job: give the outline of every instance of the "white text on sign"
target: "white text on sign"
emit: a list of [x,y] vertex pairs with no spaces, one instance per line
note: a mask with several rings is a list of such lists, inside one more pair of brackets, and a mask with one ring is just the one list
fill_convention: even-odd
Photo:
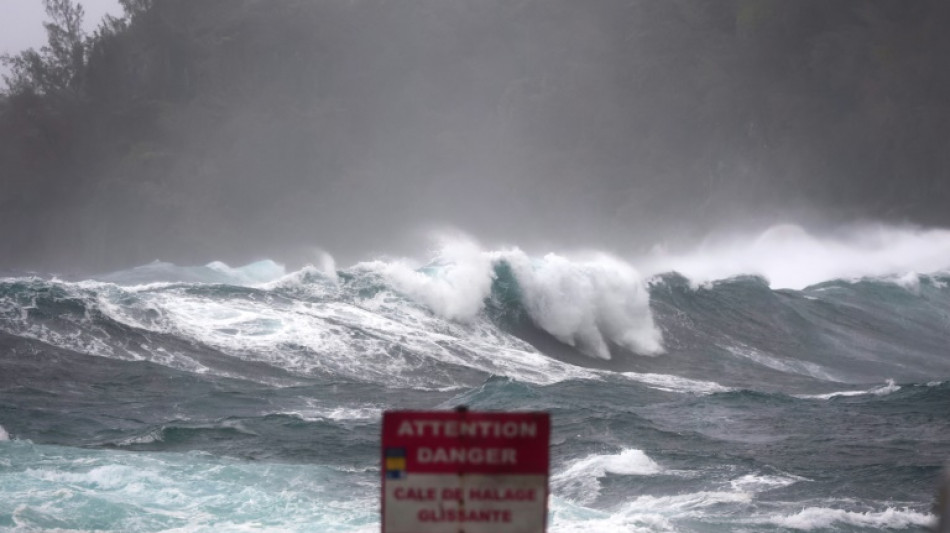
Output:
[[518,422],[512,421],[504,422],[481,420],[483,421],[467,421],[447,420],[418,419],[402,421],[397,432],[398,437],[434,437],[457,438],[537,438],[537,424],[533,422]]

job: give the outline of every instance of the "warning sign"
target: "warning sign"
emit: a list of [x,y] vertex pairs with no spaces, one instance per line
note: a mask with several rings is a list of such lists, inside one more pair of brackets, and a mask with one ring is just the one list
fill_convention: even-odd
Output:
[[383,533],[542,533],[545,529],[549,459],[550,418],[547,413],[506,413],[459,411],[398,411],[383,413],[382,460]]

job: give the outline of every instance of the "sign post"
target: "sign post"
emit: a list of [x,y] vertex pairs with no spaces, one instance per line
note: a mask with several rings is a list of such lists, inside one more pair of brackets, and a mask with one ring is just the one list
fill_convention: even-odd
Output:
[[473,412],[462,409],[455,411],[394,411],[384,413],[382,435],[382,533],[543,533],[545,529],[548,487],[550,420],[548,413],[532,412],[503,413],[495,412]]

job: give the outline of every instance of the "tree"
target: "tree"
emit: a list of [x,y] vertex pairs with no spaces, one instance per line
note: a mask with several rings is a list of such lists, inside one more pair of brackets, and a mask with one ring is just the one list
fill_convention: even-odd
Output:
[[152,0],[119,0],[120,3],[126,16],[130,19],[140,16],[147,12],[152,7]]
[[47,44],[39,50],[29,49],[16,56],[6,55],[0,57],[0,61],[10,68],[11,74],[3,76],[10,94],[29,92],[50,95],[74,95],[81,91],[88,47],[88,41],[82,27],[84,11],[81,5],[70,0],[43,0],[46,13],[49,19],[44,25],[47,35]]

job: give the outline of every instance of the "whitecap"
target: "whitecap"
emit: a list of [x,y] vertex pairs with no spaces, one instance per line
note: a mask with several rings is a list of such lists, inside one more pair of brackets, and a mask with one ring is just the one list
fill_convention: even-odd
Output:
[[550,512],[553,519],[549,527],[550,533],[579,533],[602,532],[648,533],[674,532],[678,530],[669,518],[657,513],[624,514],[588,508],[553,495],[550,499]]
[[723,347],[734,355],[751,361],[757,364],[782,372],[807,376],[826,381],[832,381],[836,382],[841,381],[829,373],[820,365],[806,361],[796,360],[783,360],[741,343],[736,343],[733,345]]
[[370,407],[352,407],[338,406],[334,407],[326,406],[310,406],[309,408],[301,410],[278,412],[277,414],[294,417],[304,421],[311,422],[331,420],[336,421],[373,421],[381,419],[383,408],[374,406]]
[[903,529],[913,526],[924,527],[932,525],[934,520],[933,515],[919,512],[908,509],[896,509],[889,507],[882,511],[855,512],[838,509],[819,507],[808,507],[795,514],[781,515],[770,517],[768,522],[787,528],[801,530],[828,529],[836,524],[872,528]]
[[163,431],[162,429],[156,429],[145,434],[134,436],[120,440],[115,443],[118,447],[147,444],[151,444],[157,442],[162,442],[164,438]]
[[562,496],[578,502],[588,503],[596,499],[601,488],[599,480],[609,473],[619,475],[651,475],[658,474],[663,471],[662,467],[640,450],[634,449],[624,449],[618,454],[593,454],[574,461],[565,469],[551,477],[551,484],[555,492]]
[[641,496],[608,513],[576,505],[569,507],[570,502],[559,502],[557,498],[552,498],[555,521],[551,531],[567,533],[596,531],[651,532],[674,532],[683,530],[674,522],[684,519],[708,517],[709,513],[708,509],[726,504],[746,504],[752,501],[754,494],[742,492],[714,491],[701,491],[689,493],[663,496]]
[[888,379],[884,385],[866,390],[840,391],[823,394],[809,395],[796,395],[795,397],[803,399],[812,399],[827,400],[838,397],[849,397],[867,395],[884,396],[899,391],[901,387],[895,384],[894,380]]
[[782,476],[774,475],[747,474],[737,479],[730,481],[730,485],[736,492],[762,492],[791,485],[801,481],[809,481],[804,477],[786,475]]
[[754,494],[750,492],[716,491],[698,491],[698,492],[661,496],[643,495],[625,505],[622,511],[626,514],[649,513],[657,513],[678,518],[682,517],[699,516],[702,509],[726,503],[747,503],[753,500]]
[[621,375],[632,380],[643,383],[652,388],[659,390],[670,392],[682,392],[700,394],[710,394],[724,392],[728,392],[736,390],[711,381],[694,380],[673,375],[647,373],[623,372]]

